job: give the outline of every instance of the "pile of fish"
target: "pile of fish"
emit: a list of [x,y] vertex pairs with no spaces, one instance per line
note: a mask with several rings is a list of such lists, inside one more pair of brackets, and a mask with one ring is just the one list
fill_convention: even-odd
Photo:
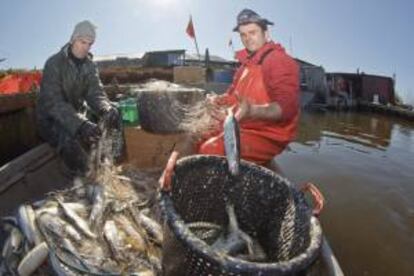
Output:
[[159,222],[159,211],[156,206],[155,191],[160,171],[139,171],[131,169],[115,172],[113,168],[100,173],[100,177],[92,181],[86,178],[75,178],[73,187],[63,191],[59,191],[48,194],[46,198],[40,201],[22,205],[18,208],[16,216],[2,218],[1,222],[3,230],[6,234],[1,255],[0,275],[49,275],[52,271],[58,275],[131,275],[135,274],[144,275],[158,275],[161,270],[161,259],[163,235],[161,226]]
[[[161,275],[161,265],[163,234],[161,224],[160,211],[156,199],[160,170],[139,170],[131,168],[114,167],[111,155],[114,140],[107,139],[105,134],[105,139],[101,140],[91,154],[91,174],[83,178],[74,178],[73,187],[66,190],[49,193],[44,200],[21,205],[14,216],[1,218],[2,231],[7,234],[0,239],[3,244],[0,262],[0,275],[48,275],[53,272],[58,275]],[[267,256],[259,243],[239,228],[233,205],[227,205],[228,223],[227,227],[207,222],[192,222],[187,225],[190,230],[219,254],[236,257],[250,261],[263,262],[267,261]],[[224,123],[226,152],[231,174],[236,177],[239,172],[239,128],[231,111]]]

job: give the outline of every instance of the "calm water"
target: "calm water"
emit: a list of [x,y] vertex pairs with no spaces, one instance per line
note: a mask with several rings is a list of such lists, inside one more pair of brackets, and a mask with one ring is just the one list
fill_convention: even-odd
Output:
[[414,122],[375,114],[353,113],[303,113],[298,137],[282,155],[277,158],[278,163],[285,175],[294,182],[300,183],[311,181],[320,188],[326,199],[326,205],[321,217],[324,231],[346,275],[414,275]]

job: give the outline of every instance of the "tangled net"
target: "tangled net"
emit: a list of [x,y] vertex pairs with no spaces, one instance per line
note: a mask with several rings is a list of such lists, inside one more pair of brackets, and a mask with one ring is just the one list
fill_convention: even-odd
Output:
[[180,106],[184,113],[184,118],[180,123],[179,127],[182,131],[186,132],[194,138],[199,139],[208,133],[217,132],[222,129],[222,122],[224,121],[226,114],[226,109],[224,106],[220,106],[213,103],[208,99],[203,100],[198,102],[192,106]]

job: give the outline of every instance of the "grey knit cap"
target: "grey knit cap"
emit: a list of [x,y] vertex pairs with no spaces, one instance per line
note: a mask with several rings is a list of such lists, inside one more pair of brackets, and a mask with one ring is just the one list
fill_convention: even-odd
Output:
[[96,26],[91,23],[90,21],[86,20],[77,23],[72,34],[71,38],[71,42],[73,42],[76,38],[85,37],[86,37],[93,40],[94,41],[96,37]]

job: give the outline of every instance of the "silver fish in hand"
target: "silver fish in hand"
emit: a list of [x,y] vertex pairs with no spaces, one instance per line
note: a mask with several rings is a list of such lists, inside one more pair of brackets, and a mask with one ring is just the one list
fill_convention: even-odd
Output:
[[224,144],[225,152],[228,163],[229,170],[232,175],[235,176],[239,174],[240,166],[240,131],[238,123],[230,108],[228,114],[226,117],[223,125],[224,133]]

